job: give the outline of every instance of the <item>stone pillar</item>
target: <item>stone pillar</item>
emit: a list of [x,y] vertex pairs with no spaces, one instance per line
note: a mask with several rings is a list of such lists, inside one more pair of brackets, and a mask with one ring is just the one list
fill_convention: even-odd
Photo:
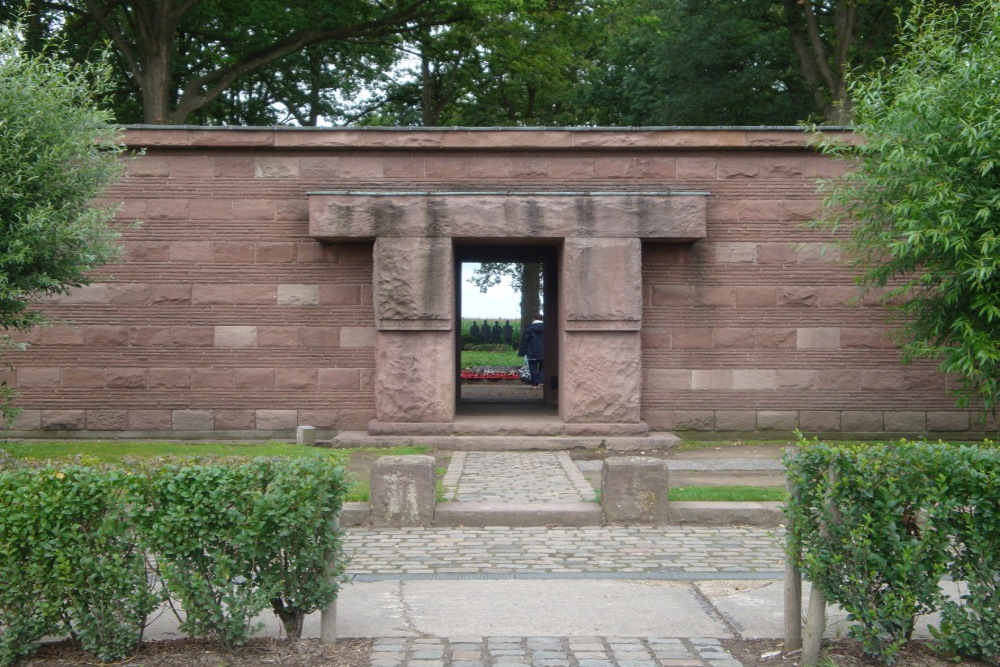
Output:
[[601,495],[605,523],[636,522],[651,523],[666,523],[668,519],[668,469],[666,460],[644,457],[611,457],[604,460],[601,476]]
[[454,417],[455,393],[455,351],[452,339],[453,317],[453,268],[451,240],[446,238],[388,237],[377,239],[374,248],[374,272],[373,279],[376,322],[375,371],[376,419],[381,422],[451,422]]
[[429,526],[433,523],[435,500],[434,457],[417,455],[413,456],[387,456],[378,458],[372,469],[370,479],[370,500],[372,525],[376,527]]
[[567,238],[564,245],[562,292],[563,323],[560,344],[560,415],[566,423],[640,424],[641,358],[640,332],[642,307],[641,288],[641,243],[637,238]]

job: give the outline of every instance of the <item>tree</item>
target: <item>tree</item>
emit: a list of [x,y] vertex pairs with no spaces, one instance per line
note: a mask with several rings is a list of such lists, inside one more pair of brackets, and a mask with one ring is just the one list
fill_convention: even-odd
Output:
[[498,285],[506,278],[510,278],[513,289],[521,294],[520,310],[521,332],[525,331],[528,326],[542,310],[543,263],[517,263],[483,262],[474,270],[469,280],[484,293],[491,287]]
[[825,141],[825,153],[849,160],[855,166],[841,179],[830,181],[821,224],[851,229],[847,247],[854,264],[861,271],[858,282],[864,292],[884,290],[886,303],[901,325],[903,358],[906,363],[921,356],[940,360],[940,370],[958,377],[958,405],[977,403],[995,412],[1000,396],[1000,110],[1000,0],[972,0],[961,8],[919,0],[904,23],[894,61],[881,72],[848,80],[853,103],[854,127],[860,142]]
[[[118,131],[109,125],[110,115],[94,106],[94,98],[108,85],[107,68],[100,65],[74,65],[54,57],[47,47],[32,55],[25,51],[23,25],[11,23],[0,27],[0,348],[13,345],[7,331],[23,331],[46,321],[46,316],[31,303],[37,298],[63,293],[89,282],[88,272],[118,256],[117,233],[109,224],[117,208],[92,203],[123,174],[123,149]],[[5,384],[0,389],[0,416],[5,422],[15,414],[9,402],[13,392]]]

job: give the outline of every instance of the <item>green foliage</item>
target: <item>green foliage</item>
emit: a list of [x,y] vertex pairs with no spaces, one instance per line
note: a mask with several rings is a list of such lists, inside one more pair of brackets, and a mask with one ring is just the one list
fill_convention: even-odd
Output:
[[524,365],[524,359],[516,354],[516,351],[509,350],[505,352],[493,352],[461,351],[461,366],[463,369],[468,368],[495,368],[518,367]]
[[[987,443],[980,447],[902,442],[896,445],[839,446],[804,441],[800,455],[786,459],[788,478],[795,492],[786,509],[791,537],[789,554],[810,581],[849,613],[850,634],[860,641],[865,652],[889,664],[913,632],[915,616],[942,608],[941,644],[956,653],[997,661],[997,614],[996,589],[1000,582],[1000,559],[995,552],[1000,533],[1000,450]],[[944,602],[938,583],[945,573],[968,584],[969,591],[960,602]]]
[[[146,617],[164,595],[180,602],[186,615],[181,626],[186,633],[213,637],[229,649],[240,647],[253,629],[252,617],[270,606],[282,620],[291,636],[296,636],[305,615],[328,605],[336,596],[344,568],[339,531],[333,526],[345,492],[342,470],[336,461],[324,458],[286,460],[261,458],[226,462],[149,462],[129,468],[96,468],[74,464],[61,467],[13,460],[0,453],[0,579],[0,666],[27,654],[42,635],[70,632],[100,660],[118,660],[130,655],[141,639]],[[162,575],[162,591],[154,593],[157,575]]]
[[1000,191],[997,155],[1000,151],[1000,58],[1000,1],[972,0],[957,9],[918,1],[903,27],[895,60],[879,73],[851,81],[857,142],[824,141],[824,152],[850,161],[855,167],[841,179],[828,182],[826,205],[820,225],[850,228],[849,255],[861,273],[857,281],[864,292],[879,292],[900,324],[905,362],[920,357],[940,359],[939,369],[959,378],[958,401],[961,407],[975,401],[994,411],[1000,401]]
[[[461,319],[461,342],[463,350],[489,351],[499,351],[503,348],[516,350],[521,338],[521,324],[519,320],[486,318],[482,319],[465,318]],[[489,338],[481,333],[477,336],[472,333],[473,324],[480,328],[484,320],[491,326],[496,322],[502,327],[508,323],[512,328],[511,343],[507,345],[500,343],[495,343]],[[496,347],[495,349],[487,350],[484,346]]]
[[715,501],[738,502],[773,502],[785,500],[785,489],[781,487],[738,486],[705,486],[671,487],[668,492],[669,501]]
[[[33,54],[26,53],[20,24],[0,25],[0,353],[13,344],[3,331],[27,329],[47,319],[31,302],[90,282],[88,272],[118,256],[117,234],[109,225],[116,207],[94,204],[94,200],[122,176],[124,165],[118,131],[109,126],[110,115],[94,107],[94,98],[108,87],[107,68],[100,64],[76,66],[54,56],[52,44]],[[16,414],[9,404],[14,392],[6,384],[0,385],[0,426]]]

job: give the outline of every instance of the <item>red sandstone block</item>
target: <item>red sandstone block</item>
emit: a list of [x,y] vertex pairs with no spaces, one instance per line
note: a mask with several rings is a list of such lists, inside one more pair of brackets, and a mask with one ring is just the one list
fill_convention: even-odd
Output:
[[779,328],[759,328],[755,330],[756,338],[756,347],[764,349],[796,349],[797,345],[797,332],[795,329]]
[[[404,179],[425,178],[425,162],[423,158],[407,157],[400,157],[387,160],[383,163],[384,178],[399,178]],[[470,171],[469,175],[475,177]]]
[[840,349],[840,331],[839,327],[801,327],[797,329],[797,341],[796,345],[797,349]]
[[203,155],[174,155],[169,157],[170,169],[170,174],[171,178],[193,178],[204,179],[211,178],[214,174],[214,160],[210,157]]
[[300,158],[299,165],[299,173],[304,178],[338,178],[340,175],[340,158],[336,157],[325,157],[306,157]]
[[327,261],[328,253],[335,251],[335,260],[337,264],[360,265],[373,265],[372,245],[368,244],[356,243],[335,245],[318,244],[322,253],[320,261]]
[[675,178],[677,169],[675,158],[643,157],[639,157],[635,159],[633,166],[633,177],[640,179],[664,179]]
[[886,341],[885,330],[873,328],[841,328],[841,347],[844,349],[881,349],[889,346]]
[[37,299],[41,303],[74,304],[103,304],[108,302],[108,297],[107,284],[103,283],[96,283],[98,284],[87,285],[77,288],[73,288],[68,294],[62,295],[53,295],[49,297]]
[[440,156],[434,155],[426,158],[424,162],[425,175],[429,178],[452,179],[459,179],[466,178],[468,174],[468,158],[459,156]]
[[126,243],[127,261],[131,263],[146,262],[164,262],[169,261],[170,244],[168,242],[138,241],[131,241]]
[[861,372],[861,377],[859,385],[862,390],[883,391],[898,391],[903,384],[903,374],[901,369],[895,368],[884,368],[880,369],[866,370]]
[[193,220],[229,220],[233,218],[233,200],[212,198],[204,199],[198,199],[190,200],[189,211]]
[[149,368],[147,378],[148,388],[187,388],[191,387],[191,369],[187,368]]
[[803,173],[806,178],[814,178],[819,177],[824,178],[837,177],[842,175],[846,170],[847,166],[843,162],[819,156],[808,156],[803,159]]
[[717,349],[752,349],[756,346],[755,339],[755,330],[751,328],[717,328],[713,330],[713,347]]
[[757,264],[780,264],[784,265],[797,263],[798,259],[798,255],[795,249],[792,245],[785,243],[765,243],[757,245]]
[[297,336],[300,347],[325,348],[338,348],[340,344],[340,332],[338,327],[308,327],[304,326],[298,328]]
[[86,423],[86,415],[84,410],[41,410],[40,426],[42,430],[62,431],[77,430],[81,430],[85,429]]
[[318,371],[318,385],[320,389],[352,389],[356,390],[360,388],[360,378],[358,369],[325,368]]
[[932,432],[945,431],[965,431],[969,429],[970,425],[970,415],[968,412],[956,411],[928,411],[926,416],[927,418],[927,429]]
[[305,241],[307,242],[296,243],[295,260],[298,263],[323,263],[329,260],[334,251],[329,249],[318,241]]
[[[544,179],[549,177],[551,172],[551,160],[547,158],[510,158],[510,176],[513,178],[540,178]],[[595,173],[600,169],[595,163]]]
[[183,327],[172,327],[171,331],[174,344],[180,347],[211,347],[214,342],[214,327],[208,326],[185,326]]
[[667,147],[699,148],[704,147],[741,147],[745,145],[747,140],[747,132],[740,130],[725,131],[721,130],[704,131],[690,130],[666,130],[656,133],[658,146]]
[[796,245],[798,263],[805,264],[834,264],[840,261],[842,253],[840,248],[827,243],[802,243]]
[[95,325],[88,325],[83,328],[85,345],[92,347],[115,347],[128,345],[128,328],[123,326]]
[[642,349],[646,350],[661,349],[671,349],[671,331],[667,328],[643,328],[640,333]]
[[209,431],[214,429],[214,413],[210,410],[173,410],[171,418],[171,429],[177,431]]
[[510,177],[510,159],[506,157],[493,157],[482,155],[474,155],[467,158],[467,171],[470,178],[478,178],[501,179]]
[[796,286],[794,287],[782,287],[777,289],[777,305],[780,307],[812,307],[818,305],[818,300],[817,287]]
[[214,327],[214,338],[213,343],[215,347],[226,348],[251,348],[256,347],[257,339],[257,326],[218,326]]
[[710,370],[691,370],[691,388],[694,390],[730,390],[734,388],[734,382],[733,371],[726,369],[712,369]]
[[262,179],[268,179],[285,180],[299,177],[299,159],[292,157],[257,157],[255,160],[255,178]]
[[337,427],[339,416],[335,410],[313,409],[299,410],[298,417],[302,425],[310,425],[316,428],[333,428]]
[[594,176],[598,178],[606,178],[619,179],[634,178],[635,159],[630,157],[601,157],[594,160]]
[[191,300],[191,285],[152,285],[150,299],[152,304],[188,304]]
[[374,305],[374,290],[372,286],[368,285],[362,285],[360,290],[361,300],[361,305]]
[[777,389],[784,390],[811,390],[816,389],[819,384],[819,372],[815,370],[783,369],[776,370],[775,380]]
[[254,410],[245,409],[243,410],[232,409],[228,410],[215,410],[214,427],[217,430],[252,430],[255,426],[255,415]]
[[128,429],[140,431],[165,431],[171,429],[171,410],[144,409],[128,411]]
[[189,219],[188,205],[189,199],[146,199],[146,215],[148,220],[185,220]]
[[110,388],[143,388],[147,386],[147,369],[143,368],[109,368],[105,370],[105,376],[106,386]]
[[170,175],[169,161],[168,157],[145,155],[127,162],[127,171],[129,178],[140,178],[151,177],[164,178]]
[[709,197],[706,203],[706,216],[708,221],[735,222],[739,220],[740,210],[740,200]]
[[758,430],[763,431],[792,431],[799,427],[798,419],[799,415],[796,411],[785,411],[776,410],[772,411],[757,411],[757,420]]
[[719,175],[718,159],[706,157],[678,157],[676,160],[676,177],[679,179],[709,179],[714,180],[718,179]]
[[735,287],[723,286],[711,286],[697,285],[694,289],[694,303],[698,306],[725,307],[731,307],[736,305],[736,291]]
[[858,295],[858,288],[850,287],[818,287],[819,301],[819,305],[823,307],[836,307],[849,305]]
[[799,416],[799,428],[806,434],[813,433],[836,432],[841,430],[841,413],[837,411],[800,411]]
[[120,431],[128,429],[128,414],[127,410],[113,409],[104,409],[100,410],[86,410],[86,427],[89,430],[106,431]]
[[672,419],[672,426],[667,427],[681,430],[704,431],[715,430],[715,415],[714,411],[701,411],[679,410],[673,412]]
[[59,368],[47,367],[24,367],[16,369],[17,381],[17,387],[21,389],[35,388],[42,389],[52,389],[60,386],[61,380],[61,373]]
[[212,244],[206,241],[179,241],[171,244],[169,252],[170,261],[181,262],[209,263],[212,259]]
[[232,370],[227,368],[195,368],[191,370],[191,387],[197,389],[202,388],[206,388],[228,389],[233,387],[233,379]]
[[732,372],[732,388],[736,390],[765,391],[770,391],[775,389],[777,383],[775,370],[765,369],[737,369]]
[[918,370],[909,368],[903,370],[903,388],[910,390],[929,390],[939,394],[945,390],[945,375],[935,369]]
[[277,200],[275,203],[275,219],[281,221],[295,221],[308,222],[309,218],[309,207],[308,200],[304,197],[301,198]]
[[788,199],[783,202],[783,212],[782,219],[789,221],[808,221],[816,218],[821,207],[821,201],[814,199],[801,200],[799,199]]
[[376,337],[376,331],[375,327],[342,327],[340,330],[340,347],[343,349],[349,349],[374,348]]
[[801,157],[768,157],[766,156],[761,159],[761,164],[760,175],[765,178],[788,178],[797,179],[802,177],[803,169],[803,162]]
[[278,389],[315,389],[317,386],[317,370],[313,368],[280,368],[276,370],[275,384]]
[[238,304],[246,304],[273,305],[277,303],[277,286],[272,284],[241,284],[234,287],[234,301]]
[[23,335],[19,335],[14,338],[20,342],[35,342],[46,345],[80,345],[84,344],[84,333],[82,329],[76,326],[56,324],[48,327],[37,328],[32,332],[23,332],[26,333],[36,333],[34,337]]
[[271,389],[275,387],[275,369],[271,368],[247,368],[243,367],[233,369],[233,385],[235,388],[254,389]]
[[213,175],[217,178],[227,178],[250,179],[255,178],[255,161],[253,157],[239,156],[219,156],[214,159],[214,170]]
[[884,412],[884,430],[888,432],[917,433],[924,433],[927,429],[927,416],[925,411],[887,411]]
[[151,285],[144,283],[110,283],[107,288],[108,302],[114,304],[124,304],[128,305],[141,304],[146,304],[150,302]]
[[781,219],[782,207],[782,201],[769,199],[742,199],[739,205],[739,216],[741,221],[777,221]]
[[235,301],[235,294],[234,285],[220,284],[193,284],[192,288],[191,303],[197,305],[232,305]]
[[139,347],[169,346],[173,344],[172,333],[170,327],[162,326],[154,326],[150,327],[130,327],[128,333],[128,345]]
[[343,178],[380,178],[384,176],[383,168],[384,162],[382,158],[349,156],[341,157],[340,171]]
[[312,306],[319,305],[320,293],[319,286],[311,284],[280,284],[276,286],[276,292],[277,304],[283,306]]
[[848,411],[846,410],[841,412],[841,429],[843,432],[862,433],[876,433],[883,430],[883,412],[875,410],[870,410]]
[[[555,179],[590,179],[594,177],[595,173],[595,158],[553,157],[550,162],[550,176]],[[500,177],[507,175],[507,171],[499,172]],[[489,177],[485,170],[482,176]],[[472,162],[475,163],[477,159],[473,158]]]
[[773,287],[755,286],[736,286],[736,303],[741,307],[774,307],[777,303],[777,289]]
[[719,431],[755,431],[757,414],[754,410],[743,410],[741,411],[715,411],[715,429]]
[[99,367],[92,367],[81,366],[62,368],[61,381],[63,387],[72,388],[104,388],[106,384],[104,369]]
[[136,128],[126,130],[125,134],[126,142],[129,146],[137,147],[154,146],[190,146],[192,132],[187,129],[142,129]]
[[216,241],[211,243],[212,248],[213,262],[230,263],[248,264],[253,262],[255,256],[253,243],[245,242]]
[[256,411],[255,415],[256,427],[259,430],[280,430],[295,429],[298,424],[298,415],[296,410],[261,409]]
[[115,212],[115,220],[121,222],[133,222],[137,220],[141,220],[148,219],[146,201],[137,199],[125,199],[121,202],[122,206]]
[[15,431],[22,431],[39,430],[41,427],[41,410],[32,410],[24,409],[14,419],[10,426],[10,430]]
[[671,332],[671,343],[672,349],[710,349],[712,346],[712,329],[706,328],[696,328],[674,327]]
[[220,146],[225,148],[242,147],[256,147],[269,148],[274,145],[274,132],[258,128],[242,130],[238,130],[231,128],[224,128],[211,129],[202,127],[191,133],[191,145],[209,147]]
[[275,201],[272,199],[237,199],[232,202],[232,215],[234,220],[244,221],[249,220],[275,220]]
[[692,387],[692,371],[688,369],[649,369],[646,374],[646,379],[647,389],[651,391],[689,391]]
[[652,298],[652,302],[655,307],[684,306],[691,305],[694,301],[693,288],[688,285],[653,285],[651,290]]
[[758,176],[760,172],[760,159],[747,157],[724,157],[719,160],[719,178],[728,179],[753,178]]
[[860,386],[862,371],[851,369],[822,369],[818,371],[818,389],[837,389],[858,390]]
[[376,374],[374,368],[364,368],[360,370],[360,381],[361,389],[365,391],[370,391],[374,389],[375,385]]
[[257,344],[258,348],[265,347],[296,347],[298,344],[297,327],[293,326],[257,326]]
[[260,242],[255,244],[255,261],[258,263],[292,263],[295,259],[295,243],[285,242]]
[[720,243],[700,244],[705,246],[708,251],[707,256],[707,261],[711,263],[754,263],[756,259],[756,255],[757,245],[752,242],[718,242]]
[[343,285],[323,284],[319,286],[319,292],[318,296],[320,305],[358,305],[361,303],[360,298],[360,285]]

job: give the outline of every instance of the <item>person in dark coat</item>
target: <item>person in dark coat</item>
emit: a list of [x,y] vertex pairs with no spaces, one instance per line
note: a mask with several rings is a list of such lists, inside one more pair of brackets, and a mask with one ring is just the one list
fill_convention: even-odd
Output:
[[521,342],[519,347],[518,354],[525,357],[531,376],[530,383],[534,389],[541,386],[543,382],[542,370],[543,366],[544,351],[543,322],[540,314],[531,324],[527,326],[522,334]]

